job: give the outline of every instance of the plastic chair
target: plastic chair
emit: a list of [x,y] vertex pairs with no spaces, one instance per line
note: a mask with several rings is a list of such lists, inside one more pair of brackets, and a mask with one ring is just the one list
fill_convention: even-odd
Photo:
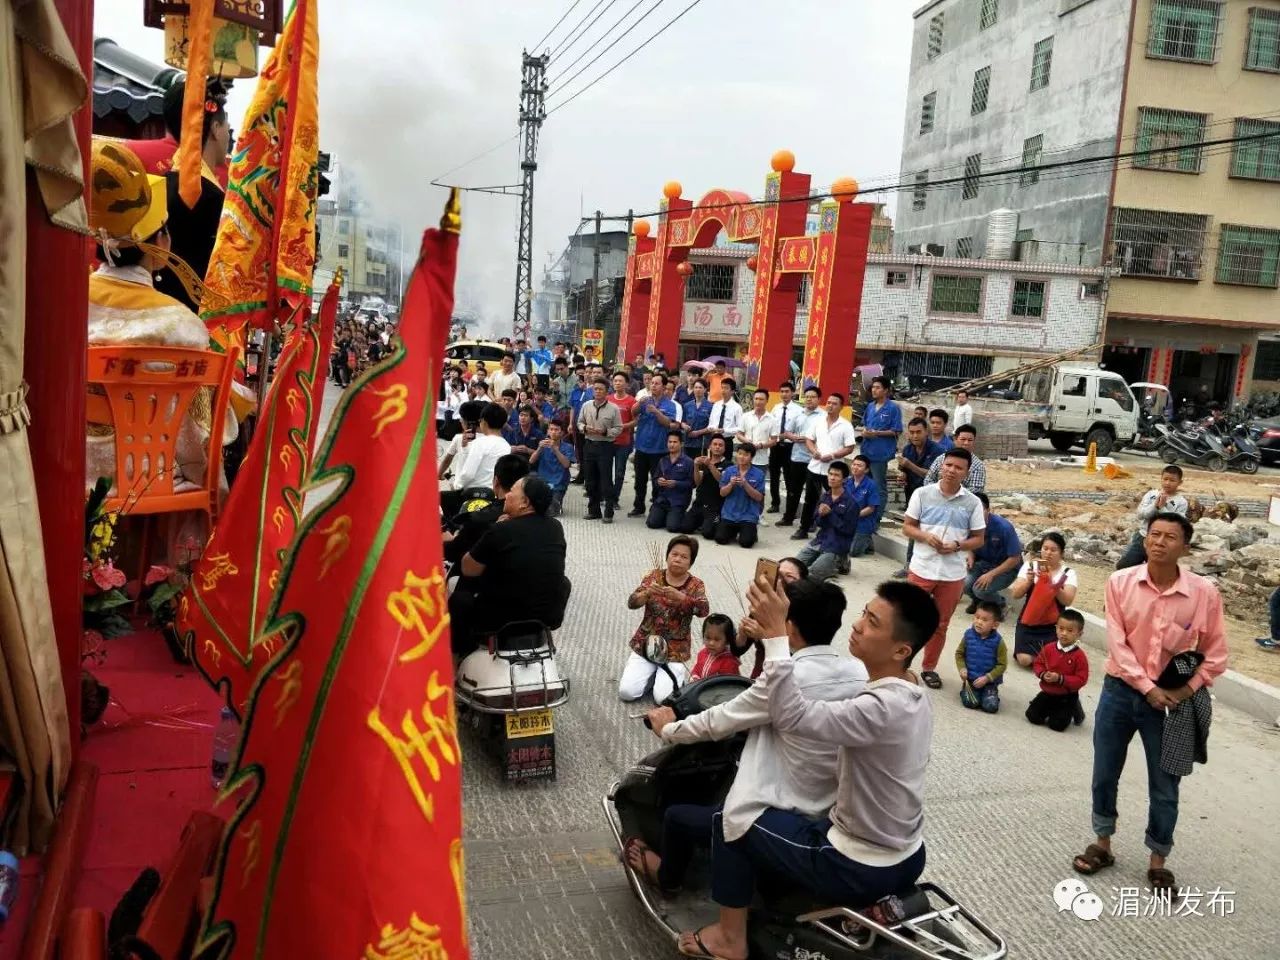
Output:
[[[87,383],[101,387],[102,392],[88,392],[86,421],[113,426],[116,461],[115,493],[103,505],[108,510],[124,510],[127,514],[148,515],[188,510],[204,511],[212,529],[219,511],[219,478],[222,467],[222,438],[238,351],[235,347],[225,354],[192,349],[145,346],[89,346]],[[213,388],[206,470],[203,486],[175,492],[176,448],[180,430],[199,388]],[[184,478],[193,483],[199,478]]]

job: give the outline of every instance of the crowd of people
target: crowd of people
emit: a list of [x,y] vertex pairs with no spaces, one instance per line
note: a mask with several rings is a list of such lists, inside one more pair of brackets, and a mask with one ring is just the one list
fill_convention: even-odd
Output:
[[[1000,712],[1000,691],[1010,667],[1028,669],[1039,683],[1024,720],[1060,733],[1086,721],[1080,693],[1090,681],[1090,661],[1081,644],[1087,618],[1073,607],[1078,578],[1065,561],[1065,538],[1051,531],[1024,547],[1011,523],[991,510],[971,406],[962,397],[952,411],[919,407],[905,417],[886,380],[875,378],[860,426],[848,419],[842,394],[783,383],[773,406],[762,389],[743,402],[728,372],[674,374],[641,366],[612,370],[557,344],[544,363],[512,349],[492,376],[472,365],[452,371],[442,393],[441,427],[458,421],[441,469],[459,497],[476,487],[542,480],[544,515],[561,509],[569,486],[584,486],[586,519],[610,524],[622,507],[628,461],[634,466],[629,517],[672,534],[660,559],[626,599],[640,613],[618,680],[619,699],[665,701],[684,684],[720,674],[749,674],[754,684],[733,700],[682,721],[663,705],[647,715],[655,734],[673,744],[749,732],[737,779],[721,806],[667,808],[661,850],[633,837],[625,852],[628,865],[663,892],[677,891],[696,845],[710,846],[719,922],[681,937],[681,950],[690,956],[744,957],[746,917],[756,871],[768,870],[831,902],[869,904],[914,882],[924,867],[923,786],[933,722],[928,690],[945,686],[938,669],[956,607],[967,596],[971,622],[953,653],[961,704],[982,714]],[[1086,875],[1112,866],[1119,777],[1131,737],[1141,736],[1148,769],[1148,884],[1170,895],[1177,887],[1164,861],[1172,849],[1179,779],[1206,756],[1208,686],[1227,666],[1221,601],[1211,582],[1178,567],[1192,536],[1173,467],[1138,509],[1144,530],[1107,586],[1107,652],[1093,730],[1092,840],[1071,864]],[[771,513],[801,547],[748,589],[749,613],[739,621],[711,608],[705,582],[694,573],[701,540],[754,548],[764,515]],[[907,496],[902,528],[911,548],[905,567],[880,587],[853,627],[848,659],[829,651],[845,610],[845,593],[832,581],[868,552],[889,498],[889,462],[895,462]],[[1001,630],[1016,605],[1011,652]]]

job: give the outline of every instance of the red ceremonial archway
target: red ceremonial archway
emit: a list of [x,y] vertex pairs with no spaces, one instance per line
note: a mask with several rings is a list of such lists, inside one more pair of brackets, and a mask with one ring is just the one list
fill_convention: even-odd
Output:
[[[805,382],[831,384],[831,389],[844,392],[852,374],[863,281],[874,205],[852,202],[857,192],[857,182],[847,178],[832,185],[832,198],[819,204],[819,233],[806,237],[805,224],[809,205],[810,175],[794,172],[794,155],[781,150],[772,157],[772,172],[766,177],[764,201],[754,202],[742,192],[715,189],[696,204],[681,197],[681,184],[670,181],[664,188],[656,237],[645,220],[635,224],[627,265],[617,360],[622,361],[655,353],[673,359],[677,354],[688,268],[681,268],[691,249],[710,247],[722,229],[731,242],[757,242],[755,291],[747,353],[748,382],[773,388],[790,377],[790,361],[799,287],[803,274],[811,275],[809,322],[801,377]],[[844,345],[828,350],[827,342]]]

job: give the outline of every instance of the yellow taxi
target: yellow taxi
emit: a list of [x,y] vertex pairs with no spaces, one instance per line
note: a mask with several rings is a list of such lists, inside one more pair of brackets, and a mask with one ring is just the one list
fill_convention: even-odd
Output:
[[476,361],[484,361],[486,372],[491,375],[500,369],[501,365],[500,361],[507,348],[500,342],[468,339],[455,341],[447,345],[445,352],[446,359],[454,366],[464,363],[471,372],[475,372]]

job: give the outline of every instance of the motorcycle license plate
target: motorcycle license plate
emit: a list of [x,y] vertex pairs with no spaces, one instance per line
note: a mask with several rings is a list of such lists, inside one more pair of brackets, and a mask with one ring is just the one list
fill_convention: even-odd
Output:
[[506,734],[509,739],[517,739],[538,736],[553,733],[552,711],[548,709],[526,710],[516,714],[506,714]]

